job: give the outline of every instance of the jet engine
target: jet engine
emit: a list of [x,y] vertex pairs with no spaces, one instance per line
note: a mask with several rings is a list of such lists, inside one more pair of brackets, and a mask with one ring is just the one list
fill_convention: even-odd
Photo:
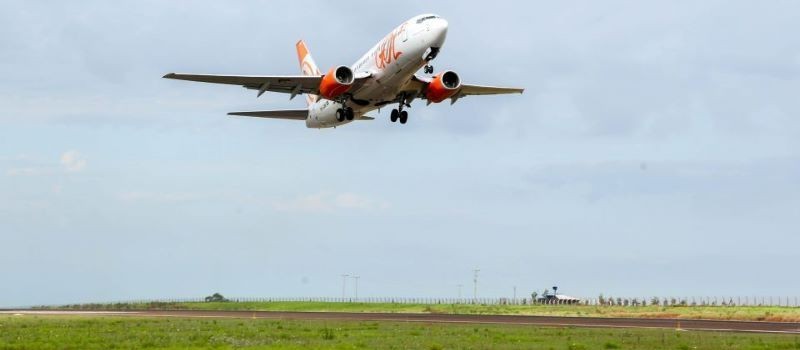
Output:
[[345,66],[340,66],[335,68],[331,68],[328,72],[322,79],[319,87],[320,95],[327,99],[334,99],[348,91],[354,81],[354,74],[352,70]]
[[461,82],[459,77],[454,71],[446,71],[435,76],[432,81],[428,84],[425,94],[427,100],[434,103],[438,103],[452,96],[458,91],[461,86]]

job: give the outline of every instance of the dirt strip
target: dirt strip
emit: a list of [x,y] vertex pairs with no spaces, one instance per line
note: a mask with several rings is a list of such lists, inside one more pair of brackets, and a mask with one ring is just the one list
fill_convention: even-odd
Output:
[[101,315],[112,316],[163,317],[209,318],[243,318],[293,320],[340,320],[363,321],[419,322],[438,323],[493,324],[504,324],[569,327],[632,328],[659,328],[704,331],[721,331],[800,334],[800,323],[720,320],[666,319],[621,318],[569,317],[543,316],[495,315],[469,315],[402,313],[354,313],[332,312],[290,312],[268,311],[217,311],[187,310],[163,311],[92,311],[42,310],[0,310],[0,314],[27,315],[75,315],[96,316]]

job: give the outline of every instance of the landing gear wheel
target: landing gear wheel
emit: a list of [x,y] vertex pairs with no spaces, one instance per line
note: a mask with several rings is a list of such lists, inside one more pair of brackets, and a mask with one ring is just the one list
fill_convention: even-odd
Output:
[[424,68],[424,73],[429,74],[433,73],[434,69],[433,66],[429,65],[426,65]]
[[408,114],[407,111],[403,111],[399,113],[399,119],[401,124],[406,124],[408,118]]
[[342,108],[336,110],[336,120],[340,122],[344,121],[345,119],[345,112]]
[[348,107],[347,106],[344,110],[345,118],[350,121],[354,119],[354,112],[352,108]]
[[395,122],[398,120],[400,112],[396,109],[394,109],[391,111],[391,115],[390,118],[391,122]]

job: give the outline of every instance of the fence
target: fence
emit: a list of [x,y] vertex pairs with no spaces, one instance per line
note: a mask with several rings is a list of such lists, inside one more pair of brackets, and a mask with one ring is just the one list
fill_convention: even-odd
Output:
[[[558,305],[575,304],[589,306],[613,306],[638,307],[651,305],[668,306],[765,306],[788,307],[800,307],[800,297],[739,296],[733,297],[652,297],[626,298],[610,297],[604,297],[581,299],[577,301],[565,300],[533,300],[529,298],[448,298],[424,297],[366,297],[352,298],[330,297],[242,297],[226,298],[231,302],[315,302],[338,303],[379,303],[432,305],[439,304],[513,305]],[[205,298],[174,298],[170,299],[145,299],[118,301],[93,304],[138,304],[163,303],[206,302]]]

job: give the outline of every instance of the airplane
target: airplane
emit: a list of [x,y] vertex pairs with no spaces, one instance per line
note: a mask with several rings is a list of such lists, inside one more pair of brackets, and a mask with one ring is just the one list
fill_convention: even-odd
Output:
[[408,117],[407,107],[416,99],[425,99],[428,105],[450,99],[451,105],[464,96],[523,93],[524,89],[518,88],[463,84],[458,74],[452,71],[444,71],[429,77],[415,74],[422,68],[425,74],[432,74],[434,69],[431,63],[439,54],[445,41],[449,23],[442,17],[432,14],[422,14],[414,17],[400,24],[350,67],[342,65],[331,68],[324,74],[318,68],[305,43],[301,40],[295,44],[302,75],[248,76],[168,73],[163,78],[210,83],[237,85],[257,91],[257,98],[268,92],[288,93],[291,99],[301,94],[306,94],[307,109],[232,112],[227,115],[296,120],[304,120],[307,128],[327,128],[340,126],[356,120],[374,120],[367,113],[385,106],[397,104],[390,114],[390,121],[406,124]]

